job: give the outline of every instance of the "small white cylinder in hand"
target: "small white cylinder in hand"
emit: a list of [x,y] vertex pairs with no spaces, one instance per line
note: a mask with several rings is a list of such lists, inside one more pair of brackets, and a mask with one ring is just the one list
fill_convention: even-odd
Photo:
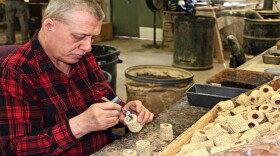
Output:
[[127,115],[124,120],[124,121],[127,126],[131,132],[139,132],[142,128],[143,127],[137,120],[137,116],[134,114],[132,114],[132,119],[130,119]]

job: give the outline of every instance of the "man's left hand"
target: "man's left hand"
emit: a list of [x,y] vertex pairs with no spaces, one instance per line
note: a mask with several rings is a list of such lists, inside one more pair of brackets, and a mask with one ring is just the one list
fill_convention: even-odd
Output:
[[[144,107],[141,101],[137,100],[133,101],[131,101],[126,104],[123,108],[131,112],[132,113],[137,115],[138,121],[141,125],[144,125],[152,121],[154,117],[154,114],[150,112],[147,108]],[[124,123],[124,117],[126,116],[122,115],[121,114],[120,121]]]

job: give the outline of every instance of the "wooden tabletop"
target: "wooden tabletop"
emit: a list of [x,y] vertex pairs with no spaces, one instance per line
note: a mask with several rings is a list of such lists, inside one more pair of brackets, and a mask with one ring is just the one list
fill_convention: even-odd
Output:
[[[262,57],[263,54],[267,52],[267,51],[264,52],[254,57],[242,65],[237,68],[238,69],[254,71],[264,72],[265,69],[270,68],[280,68],[280,65],[268,64],[264,63]],[[278,47],[274,46],[269,49],[278,49],[276,48]]]
[[164,149],[168,145],[172,142],[170,141],[162,141],[159,136],[160,132],[159,133],[161,123],[168,123],[172,124],[173,128],[173,134],[175,139],[189,128],[205,114],[210,110],[209,108],[199,107],[193,106],[188,103],[187,96],[185,96],[179,100],[169,108],[160,113],[155,119],[154,121],[144,126],[140,132],[136,133],[129,132],[124,136],[110,144],[106,146],[99,151],[90,156],[118,156],[122,155],[122,151],[125,149],[135,149],[135,145],[138,140],[147,140],[151,142],[152,156],[158,156],[160,151]]

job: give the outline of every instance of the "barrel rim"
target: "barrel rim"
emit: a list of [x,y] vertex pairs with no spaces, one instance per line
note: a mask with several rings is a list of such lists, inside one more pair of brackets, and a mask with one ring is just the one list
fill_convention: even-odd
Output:
[[246,35],[242,35],[243,37],[243,38],[255,40],[271,41],[275,40],[276,41],[280,40],[280,37],[273,38],[269,37],[265,38],[266,37],[258,37]]
[[[189,20],[193,20],[202,19],[203,18],[208,19],[208,21],[204,20],[202,21],[204,22],[206,22],[214,25],[216,23],[216,19],[215,18],[211,16],[201,15],[197,15],[193,16],[179,16],[174,19],[176,20],[185,19],[191,21]],[[199,20],[201,21],[203,20]]]
[[117,58],[112,61],[110,62],[105,62],[105,64],[102,63],[102,61],[97,61],[100,66],[108,66],[114,64],[122,63],[123,61],[121,59]]
[[99,55],[95,55],[94,52],[91,52],[96,58],[101,59],[102,59],[115,56],[116,56],[117,58],[120,53],[120,51],[114,51],[112,52],[107,54]]
[[[125,77],[132,80],[140,82],[148,83],[161,84],[176,84],[189,83],[193,81],[194,74],[192,72],[182,69],[170,66],[160,65],[136,65],[138,66],[133,66],[126,69],[125,72]],[[158,67],[163,68],[174,69],[180,71],[185,72],[183,73],[188,73],[190,76],[188,78],[180,79],[175,79],[177,80],[171,79],[155,79],[139,77],[134,76],[128,73],[130,70],[140,68],[160,68]]]
[[256,19],[244,18],[245,21],[248,21],[262,23],[279,23],[280,21],[280,19]]
[[[106,79],[106,82],[111,83],[112,79],[112,75],[107,71],[103,70],[102,71]],[[107,78],[106,76],[107,74]]]
[[279,11],[269,10],[256,10],[258,13],[268,15],[266,14],[273,15],[271,14],[276,15],[278,15],[276,14],[280,15],[280,12]]
[[[92,44],[91,46],[92,48],[91,52],[96,58],[101,59],[113,56],[119,56],[120,53],[121,52],[114,47],[105,45],[96,45]],[[95,55],[94,51],[95,52],[94,50],[93,52],[93,47],[106,48],[108,49],[106,50],[111,52],[109,53],[105,53],[101,55]]]

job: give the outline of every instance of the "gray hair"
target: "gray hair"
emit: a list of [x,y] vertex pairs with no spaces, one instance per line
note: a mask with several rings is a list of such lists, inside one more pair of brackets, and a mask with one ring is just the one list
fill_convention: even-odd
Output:
[[67,15],[71,14],[75,11],[85,11],[89,13],[94,16],[99,21],[103,20],[105,17],[104,13],[100,6],[96,1],[97,0],[50,0],[48,5],[43,16],[43,20],[44,20],[48,18],[52,18],[62,22],[68,23],[67,17],[69,17]]

